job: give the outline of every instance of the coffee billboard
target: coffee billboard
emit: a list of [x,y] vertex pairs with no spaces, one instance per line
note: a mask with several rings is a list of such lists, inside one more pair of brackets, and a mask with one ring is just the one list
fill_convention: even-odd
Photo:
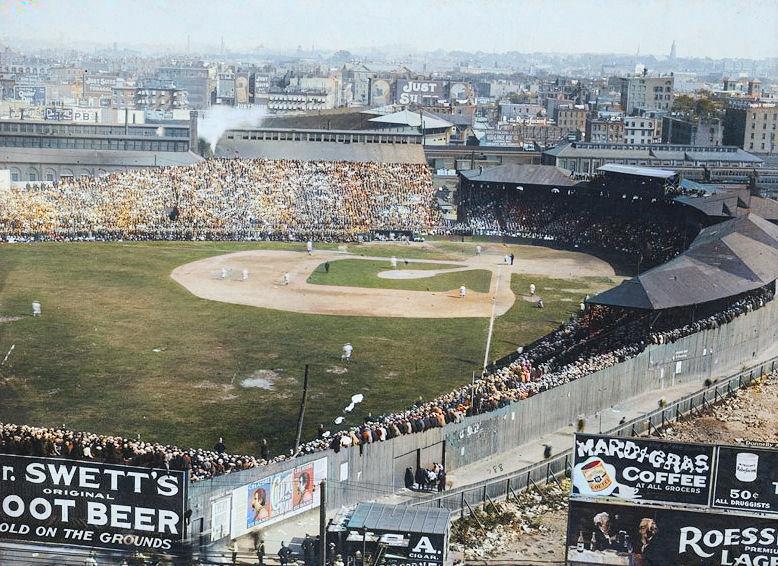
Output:
[[698,505],[708,505],[710,497],[714,447],[702,445],[674,443],[636,438],[626,438],[587,434],[577,434],[575,439],[572,476],[573,496],[590,497],[608,497],[622,499]]

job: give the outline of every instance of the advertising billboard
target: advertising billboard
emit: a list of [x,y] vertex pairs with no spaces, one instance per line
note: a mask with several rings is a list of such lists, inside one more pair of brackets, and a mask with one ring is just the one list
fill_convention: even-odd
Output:
[[46,88],[43,86],[14,86],[15,100],[22,100],[31,105],[38,106],[45,105],[46,101]]
[[778,514],[778,449],[763,449],[750,446],[737,447],[733,446],[723,446],[718,448],[713,507],[763,513]]
[[471,84],[464,82],[452,82],[449,89],[449,97],[451,101],[467,102],[473,100],[473,89]]
[[318,485],[321,480],[326,479],[327,471],[327,458],[322,458],[252,482],[233,491],[232,498],[232,510],[231,533],[232,538],[236,538],[258,527],[272,524],[278,521],[319,506],[320,500]]
[[65,121],[86,122],[97,123],[101,122],[101,109],[67,108],[45,108],[43,115],[44,120],[53,121]]
[[387,546],[383,566],[443,566],[445,554],[445,536],[438,534],[410,533],[394,533],[380,532],[378,538],[378,544]]
[[622,499],[698,505],[708,506],[710,499],[714,446],[674,443],[638,438],[624,438],[585,434],[577,434],[575,438],[572,478],[573,496],[596,497],[610,497]]
[[185,472],[58,459],[0,454],[0,539],[74,545],[122,550],[174,550],[184,535],[184,516],[187,478]]
[[370,79],[370,104],[374,106],[384,106],[390,104],[391,100],[391,82],[385,79]]
[[396,92],[395,101],[400,104],[405,104],[434,105],[440,98],[446,98],[446,81],[440,81],[414,80],[404,79],[398,79],[396,83]]
[[640,566],[680,566],[723,565],[773,566],[778,564],[778,521],[774,518],[675,509],[644,505],[621,504],[593,501],[571,500],[566,541],[567,565],[598,564]]

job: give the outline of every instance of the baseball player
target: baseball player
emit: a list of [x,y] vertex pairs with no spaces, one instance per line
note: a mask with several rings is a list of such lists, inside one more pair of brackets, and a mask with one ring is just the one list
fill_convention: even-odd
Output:
[[343,361],[350,362],[353,349],[351,343],[346,343],[342,348],[342,352],[341,360]]

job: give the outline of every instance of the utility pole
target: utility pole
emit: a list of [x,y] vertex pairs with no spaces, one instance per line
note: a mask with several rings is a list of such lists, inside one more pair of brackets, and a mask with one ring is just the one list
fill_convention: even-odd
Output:
[[321,480],[319,488],[320,490],[319,525],[319,530],[320,546],[319,550],[320,558],[320,566],[327,566],[327,558],[326,554],[327,550],[326,529],[326,480]]
[[308,386],[309,365],[307,363],[304,370],[304,378],[303,391],[298,421],[296,438],[294,448],[294,452],[296,453],[300,445],[302,430]]

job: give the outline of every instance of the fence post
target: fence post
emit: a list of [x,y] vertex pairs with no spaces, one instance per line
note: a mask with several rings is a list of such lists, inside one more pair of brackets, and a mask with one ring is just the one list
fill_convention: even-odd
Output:
[[460,495],[460,518],[462,519],[464,518],[465,500],[465,493],[463,490]]
[[506,487],[506,491],[505,498],[506,502],[508,501],[510,492],[510,478],[508,478],[507,481]]
[[482,499],[481,500],[482,502],[486,502],[487,500],[487,485],[486,483],[483,487]]
[[662,429],[664,429],[666,425],[665,420],[665,410],[663,407],[661,415],[661,425]]

